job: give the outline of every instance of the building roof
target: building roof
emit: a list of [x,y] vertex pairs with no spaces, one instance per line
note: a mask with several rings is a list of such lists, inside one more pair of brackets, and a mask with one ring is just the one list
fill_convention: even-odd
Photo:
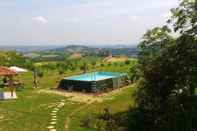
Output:
[[10,76],[18,74],[13,70],[3,66],[0,66],[0,76]]

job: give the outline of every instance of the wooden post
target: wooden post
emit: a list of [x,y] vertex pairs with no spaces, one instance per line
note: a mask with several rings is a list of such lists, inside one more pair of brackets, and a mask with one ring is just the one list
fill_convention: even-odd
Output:
[[36,69],[34,69],[33,74],[33,84],[34,88],[38,88],[37,73]]
[[87,63],[84,63],[84,68],[83,66],[84,69],[84,73],[83,71],[84,74],[87,73]]
[[11,97],[13,97],[14,88],[13,77],[14,76],[9,76],[8,87],[10,89],[11,93]]

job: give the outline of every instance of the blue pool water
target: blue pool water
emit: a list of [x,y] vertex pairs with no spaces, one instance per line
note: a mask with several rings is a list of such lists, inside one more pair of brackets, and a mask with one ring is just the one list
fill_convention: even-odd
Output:
[[73,76],[69,77],[65,77],[64,79],[69,80],[86,81],[97,81],[107,79],[116,77],[124,75],[126,75],[125,73],[121,73],[123,74],[119,73],[104,72],[91,72],[93,73],[88,73],[80,75]]

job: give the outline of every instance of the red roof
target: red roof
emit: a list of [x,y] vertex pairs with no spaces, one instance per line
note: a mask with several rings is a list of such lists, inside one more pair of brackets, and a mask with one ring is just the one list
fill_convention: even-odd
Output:
[[17,73],[13,70],[6,67],[0,66],[0,76],[7,76],[16,75]]

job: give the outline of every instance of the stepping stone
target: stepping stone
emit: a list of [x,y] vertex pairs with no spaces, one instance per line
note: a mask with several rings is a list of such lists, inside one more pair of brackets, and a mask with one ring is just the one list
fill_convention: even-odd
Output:
[[50,129],[50,131],[56,131],[56,129]]
[[2,115],[1,114],[0,119],[4,119],[4,116]]
[[64,125],[65,129],[68,129],[68,125],[66,124]]
[[64,98],[62,101],[61,99],[61,102],[65,102]]
[[58,107],[60,107],[60,108],[64,106],[66,104],[59,104]]
[[55,110],[51,111],[54,113],[57,113],[57,111]]
[[51,121],[57,121],[57,119],[56,118],[52,118]]
[[54,115],[53,117],[52,115],[52,118],[56,118],[58,117]]
[[50,129],[54,129],[54,126],[49,126],[46,128]]
[[54,108],[54,111],[59,111],[61,109],[57,108]]
[[51,126],[52,125],[56,124],[55,120],[54,122],[50,122]]
[[52,113],[49,115],[53,115],[51,116],[56,115],[56,113]]
[[60,102],[59,104],[66,104],[64,102]]
[[59,108],[64,107],[61,105],[56,106]]

